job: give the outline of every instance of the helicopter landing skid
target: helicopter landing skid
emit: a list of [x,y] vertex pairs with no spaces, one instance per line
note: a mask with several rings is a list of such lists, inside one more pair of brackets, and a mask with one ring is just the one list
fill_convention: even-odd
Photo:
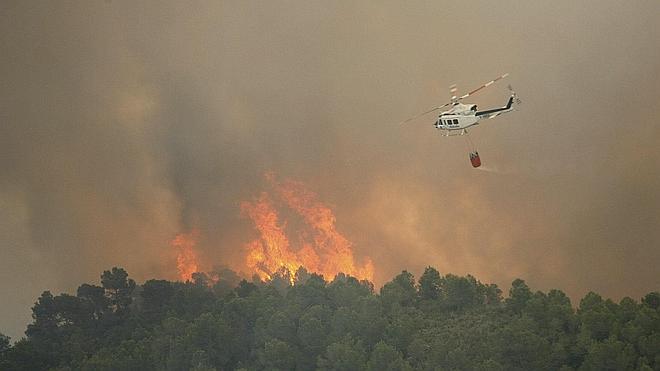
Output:
[[443,130],[442,136],[446,137],[455,136],[461,136],[466,135],[468,134],[466,129],[463,129],[459,131],[457,130]]

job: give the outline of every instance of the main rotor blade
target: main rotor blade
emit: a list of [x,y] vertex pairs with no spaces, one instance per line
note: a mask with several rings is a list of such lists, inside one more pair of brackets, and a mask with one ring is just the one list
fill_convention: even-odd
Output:
[[400,123],[400,124],[404,124],[408,122],[412,121],[418,118],[430,113],[439,109],[439,107],[434,107],[436,108],[433,108],[424,112],[414,116],[401,122]]
[[486,83],[479,87],[460,97],[457,99],[460,100],[466,98],[475,93],[485,88],[502,79],[507,77],[510,74],[506,73]]
[[435,107],[417,115],[410,118],[401,122],[400,123],[400,124],[404,124],[410,121],[412,121],[418,118],[428,114],[437,110],[445,107],[451,104],[452,103],[448,103],[438,107]]

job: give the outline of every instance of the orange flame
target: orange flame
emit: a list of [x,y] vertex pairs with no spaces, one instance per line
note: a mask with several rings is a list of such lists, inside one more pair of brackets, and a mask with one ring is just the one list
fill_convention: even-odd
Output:
[[[335,229],[336,219],[331,209],[319,201],[316,194],[306,189],[303,183],[288,180],[278,184],[273,173],[267,173],[266,177],[280,200],[301,217],[309,230],[300,231],[300,247],[293,249],[284,231],[285,226],[279,222],[279,216],[269,195],[265,192],[252,202],[242,202],[241,210],[253,221],[261,237],[246,245],[247,252],[246,265],[253,270],[263,279],[270,279],[272,274],[283,267],[293,274],[301,265],[309,271],[321,274],[327,279],[331,279],[340,272],[362,279],[372,280],[374,271],[372,262],[367,257],[363,266],[358,266],[355,261],[351,242]],[[312,234],[311,242],[307,235]]]
[[264,191],[261,196],[252,203],[247,202],[241,203],[241,209],[245,213],[252,219],[261,235],[261,240],[255,240],[247,245],[248,255],[246,261],[247,266],[255,271],[263,279],[271,279],[270,275],[281,267],[285,267],[291,272],[295,272],[302,264],[295,254],[290,250],[289,242],[282,228],[278,222],[278,215],[272,204],[267,194]]
[[198,272],[198,259],[194,248],[195,248],[199,234],[199,230],[194,230],[190,233],[182,233],[177,235],[171,242],[172,246],[177,249],[177,266],[179,277],[182,281],[192,280],[192,274]]

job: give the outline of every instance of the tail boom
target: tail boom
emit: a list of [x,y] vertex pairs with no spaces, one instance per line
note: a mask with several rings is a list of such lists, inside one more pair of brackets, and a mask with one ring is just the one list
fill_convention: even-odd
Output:
[[513,106],[514,101],[516,97],[514,93],[509,99],[506,105],[506,106],[483,111],[479,111],[474,114],[478,117],[483,118],[492,118],[497,116],[503,113],[511,111]]

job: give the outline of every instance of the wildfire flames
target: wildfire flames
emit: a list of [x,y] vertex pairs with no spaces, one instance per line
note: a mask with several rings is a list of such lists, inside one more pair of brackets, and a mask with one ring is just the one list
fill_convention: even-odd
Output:
[[193,273],[198,272],[198,264],[197,255],[195,251],[195,247],[199,234],[197,230],[194,230],[190,233],[181,233],[176,236],[171,243],[174,248],[177,249],[177,267],[179,278],[183,281],[191,280]]
[[[293,275],[300,267],[304,267],[307,271],[321,274],[327,279],[331,279],[340,272],[362,279],[373,280],[374,267],[370,259],[366,257],[363,265],[358,265],[353,254],[351,242],[336,230],[336,219],[331,209],[326,205],[319,201],[317,195],[306,188],[303,183],[289,180],[278,182],[273,173],[267,173],[265,177],[273,191],[262,193],[251,201],[242,202],[240,207],[242,214],[252,220],[260,236],[245,245],[246,252],[245,265],[253,274],[257,274],[262,280],[270,280],[274,273],[284,268]],[[176,236],[172,242],[172,246],[177,249],[177,266],[179,277],[182,281],[191,280],[193,273],[198,272],[200,267],[195,249],[199,233],[195,230],[190,233],[183,233]],[[302,226],[296,231],[288,230],[286,221],[281,219],[277,206],[286,208],[292,215],[296,215],[302,222]],[[292,234],[296,237],[293,241],[287,236]]]
[[266,178],[273,189],[276,198],[302,218],[306,226],[303,230],[298,231],[298,246],[293,246],[285,232],[285,223],[281,222],[273,200],[267,192],[263,192],[260,196],[251,202],[242,202],[241,210],[253,221],[261,237],[246,245],[247,252],[246,265],[263,279],[269,279],[272,273],[283,267],[293,273],[301,266],[312,272],[318,273],[329,279],[341,272],[363,279],[373,280],[373,263],[367,258],[363,266],[358,266],[355,261],[350,241],[335,229],[336,219],[331,209],[319,201],[314,193],[306,189],[303,183],[289,180],[279,183],[273,173],[267,173]]

